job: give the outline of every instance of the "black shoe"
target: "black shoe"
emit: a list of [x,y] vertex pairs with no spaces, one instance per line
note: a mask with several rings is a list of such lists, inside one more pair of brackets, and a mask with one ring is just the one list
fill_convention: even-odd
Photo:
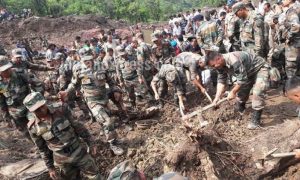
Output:
[[251,130],[252,130],[256,129],[260,127],[261,120],[262,110],[255,110],[252,115],[251,121],[248,125],[247,128]]

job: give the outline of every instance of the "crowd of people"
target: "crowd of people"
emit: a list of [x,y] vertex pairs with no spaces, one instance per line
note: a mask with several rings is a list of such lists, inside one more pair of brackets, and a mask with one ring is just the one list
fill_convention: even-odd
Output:
[[24,18],[23,19],[31,17],[33,14],[32,10],[30,9],[25,9],[27,8],[22,9],[22,10],[19,14],[15,14],[10,12],[5,8],[0,7],[0,22],[6,21],[10,21],[14,19],[20,18]]
[[[0,65],[0,108],[3,119],[10,126],[15,126],[28,140],[36,145],[49,170],[51,179],[57,179],[55,168],[59,168],[66,179],[76,178],[80,171],[89,179],[103,179],[92,156],[96,154],[97,150],[92,137],[81,121],[75,118],[71,111],[78,106],[83,113],[82,117],[100,123],[105,136],[110,148],[115,155],[122,155],[124,151],[116,132],[114,121],[128,122],[129,112],[139,112],[140,108],[139,103],[144,102],[154,105],[163,110],[166,96],[172,94],[182,116],[186,113],[189,105],[186,95],[187,84],[191,84],[211,102],[214,106],[218,106],[219,102],[225,95],[225,91],[229,89],[227,100],[236,100],[236,108],[242,119],[246,109],[246,104],[252,92],[252,117],[247,128],[251,130],[261,127],[261,116],[265,105],[266,91],[270,88],[283,87],[283,94],[300,104],[299,58],[300,52],[300,25],[299,21],[300,5],[296,0],[279,0],[274,5],[262,0],[257,8],[249,1],[228,0],[227,4],[219,10],[207,10],[203,12],[200,9],[170,17],[168,28],[156,29],[151,35],[152,45],[145,42],[143,33],[137,28],[133,35],[120,38],[113,29],[108,31],[101,30],[99,36],[88,40],[82,40],[80,36],[75,37],[73,43],[58,47],[54,44],[49,44],[47,49],[45,65],[35,64],[30,56],[30,48],[22,43],[9,54],[1,50]],[[127,161],[115,167],[108,179],[145,179],[144,175]],[[170,174],[160,177],[165,180],[169,177],[185,178],[177,174]],[[34,71],[46,71],[46,77],[38,76]],[[216,89],[216,94],[212,100],[211,89]],[[86,142],[87,150],[80,142],[80,138]]]

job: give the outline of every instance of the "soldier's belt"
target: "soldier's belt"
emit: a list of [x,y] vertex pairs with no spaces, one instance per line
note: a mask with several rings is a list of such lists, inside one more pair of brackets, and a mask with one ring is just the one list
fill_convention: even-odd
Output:
[[244,42],[242,43],[245,47],[254,46],[255,46],[255,43],[253,42]]
[[124,78],[124,80],[129,81],[133,80],[138,77],[137,76],[136,74],[136,76],[132,76]]
[[64,148],[65,149],[63,149],[59,151],[57,151],[58,153],[71,154],[78,149],[80,145],[78,141],[76,141],[76,142],[69,146]]

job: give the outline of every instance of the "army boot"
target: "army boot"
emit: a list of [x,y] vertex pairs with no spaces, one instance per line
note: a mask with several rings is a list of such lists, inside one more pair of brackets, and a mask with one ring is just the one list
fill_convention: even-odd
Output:
[[260,127],[261,120],[262,110],[254,110],[253,114],[252,115],[251,121],[248,125],[247,128],[251,130],[252,130],[256,129]]
[[246,107],[246,103],[245,102],[241,102],[237,101],[236,104],[236,108],[240,114],[241,115],[243,115],[245,111]]

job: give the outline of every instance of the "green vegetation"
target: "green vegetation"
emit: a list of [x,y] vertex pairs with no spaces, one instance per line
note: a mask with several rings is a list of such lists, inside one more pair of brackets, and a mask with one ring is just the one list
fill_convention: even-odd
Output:
[[35,14],[40,16],[49,15],[57,16],[75,14],[98,14],[110,17],[116,19],[125,19],[131,22],[137,22],[158,21],[167,19],[168,16],[174,13],[200,7],[207,6],[217,6],[223,3],[224,0],[159,0],[0,0],[0,6],[5,7],[11,12],[19,13],[24,8],[30,8]]

